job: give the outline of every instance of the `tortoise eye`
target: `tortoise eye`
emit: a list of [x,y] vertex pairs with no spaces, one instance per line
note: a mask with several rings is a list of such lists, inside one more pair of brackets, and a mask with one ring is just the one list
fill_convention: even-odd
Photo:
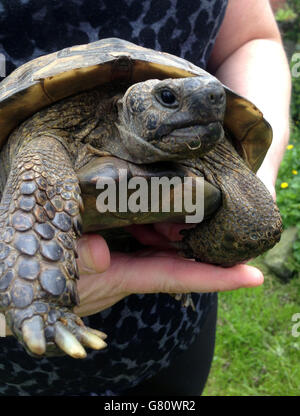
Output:
[[177,104],[177,100],[175,94],[174,96],[173,92],[167,89],[164,89],[160,91],[160,98],[163,104],[165,104],[169,106],[174,106],[174,104]]

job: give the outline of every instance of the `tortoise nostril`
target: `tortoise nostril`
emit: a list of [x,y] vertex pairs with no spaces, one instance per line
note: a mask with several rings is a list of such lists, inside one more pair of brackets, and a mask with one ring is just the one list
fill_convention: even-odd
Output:
[[210,103],[215,103],[216,99],[216,95],[212,93],[209,94],[209,100],[212,102]]
[[219,97],[219,102],[222,103],[225,101],[225,92],[223,91],[220,93],[219,94],[218,99]]
[[211,91],[208,93],[207,98],[210,104],[216,106],[225,104],[224,103],[225,97],[225,93],[224,91],[220,91],[219,87],[217,91]]

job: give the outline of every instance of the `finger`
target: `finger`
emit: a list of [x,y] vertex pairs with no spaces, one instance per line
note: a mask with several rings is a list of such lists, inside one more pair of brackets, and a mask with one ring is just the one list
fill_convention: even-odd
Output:
[[239,265],[229,268],[224,268],[208,264],[191,261],[172,255],[171,256],[165,255],[161,252],[149,257],[128,256],[113,252],[111,266],[108,273],[119,277],[119,290],[130,293],[152,293],[156,292],[173,293],[204,292],[209,292],[234,290],[240,288],[260,286],[263,282],[263,275],[259,270],[251,266],[245,265]]
[[106,242],[100,235],[94,234],[87,234],[78,240],[77,246],[78,256],[79,256],[77,261],[80,273],[91,274],[102,273],[109,268],[110,264],[110,252]]
[[195,262],[195,260],[190,258],[184,258],[177,253],[179,252],[175,249],[168,249],[158,250],[157,248],[153,247],[146,247],[146,248],[135,253],[136,258],[137,257],[170,257],[179,259],[183,259],[186,261],[191,261]]
[[131,225],[125,228],[129,232],[141,243],[148,246],[153,246],[159,248],[167,249],[171,247],[170,242],[176,241],[180,241],[183,237],[179,232],[183,229],[194,228],[196,224],[172,223],[163,222],[161,223],[138,225]]
[[147,246],[153,246],[163,248],[170,248],[169,240],[165,236],[158,232],[154,229],[153,224],[143,224],[139,225],[133,224],[134,225],[127,226],[126,229],[136,240],[143,244]]
[[157,223],[153,225],[155,231],[161,235],[162,235],[170,241],[174,242],[176,241],[180,241],[183,237],[184,236],[179,233],[183,229],[195,228],[196,224],[182,224],[168,223],[164,222],[166,223]]
[[241,265],[226,269],[206,264],[198,263],[190,259],[183,259],[173,250],[163,251],[144,251],[130,255],[122,253],[112,253],[110,268],[101,274],[83,274],[78,282],[78,287],[81,301],[79,307],[76,311],[80,316],[87,316],[108,308],[123,298],[133,293],[155,293],[159,292],[172,293],[208,292],[232,290],[244,287],[252,287],[262,284],[263,277],[259,270],[249,266]]

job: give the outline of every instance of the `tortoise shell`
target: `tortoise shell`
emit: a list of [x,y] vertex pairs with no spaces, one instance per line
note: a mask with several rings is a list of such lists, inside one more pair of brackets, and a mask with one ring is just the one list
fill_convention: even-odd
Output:
[[[115,81],[134,83],[153,78],[161,79],[170,78],[180,78],[207,74],[207,72],[184,59],[165,53],[141,47],[127,41],[116,38],[107,38],[92,43],[70,47],[57,52],[42,56],[23,65],[14,71],[0,83],[0,143],[2,147],[9,135],[20,123],[41,109],[62,99],[80,92]],[[272,129],[257,107],[246,99],[238,95],[224,85],[227,99],[224,127],[232,138],[236,148],[251,169],[256,172],[263,160],[272,140]]]

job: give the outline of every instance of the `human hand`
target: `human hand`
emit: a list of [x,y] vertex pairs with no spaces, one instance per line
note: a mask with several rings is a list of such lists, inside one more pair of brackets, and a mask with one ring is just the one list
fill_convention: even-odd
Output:
[[183,225],[163,223],[150,226],[130,226],[131,233],[140,241],[150,246],[137,253],[127,254],[114,252],[110,253],[104,239],[98,235],[86,235],[80,240],[78,245],[80,278],[78,285],[80,300],[80,305],[74,309],[81,317],[94,314],[111,306],[123,298],[134,293],[155,293],[160,292],[169,293],[210,292],[227,291],[245,287],[254,287],[263,284],[263,275],[258,269],[247,265],[239,265],[229,268],[224,268],[208,264],[200,263],[179,257],[175,250],[171,249],[171,242],[181,239],[179,232]]
[[[110,252],[104,239],[96,234],[86,234],[78,242],[78,263],[80,274],[78,285],[80,304],[73,310],[82,317],[97,313],[113,305],[130,294],[139,293],[158,293],[220,292],[242,288],[260,286],[263,282],[263,275],[259,270],[251,266],[239,264],[233,267],[227,268],[197,262],[180,257],[172,247],[172,241],[178,241],[181,237],[179,231],[183,228],[182,224],[159,223],[161,224],[128,227],[132,234],[141,242],[148,245],[149,247],[137,253],[129,254]],[[10,330],[7,326],[5,335],[12,335]]]

